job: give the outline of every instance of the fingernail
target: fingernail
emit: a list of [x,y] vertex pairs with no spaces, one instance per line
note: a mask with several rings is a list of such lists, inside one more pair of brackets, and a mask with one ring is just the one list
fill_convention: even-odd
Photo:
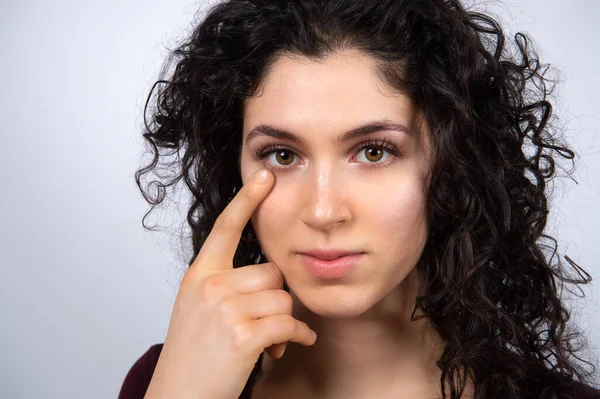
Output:
[[315,331],[313,330],[311,330],[311,332],[313,336],[313,337],[315,341],[317,339],[317,335]]
[[257,172],[256,171],[255,180],[258,183],[265,183],[267,180],[268,175],[267,174],[267,170],[263,169],[262,169]]

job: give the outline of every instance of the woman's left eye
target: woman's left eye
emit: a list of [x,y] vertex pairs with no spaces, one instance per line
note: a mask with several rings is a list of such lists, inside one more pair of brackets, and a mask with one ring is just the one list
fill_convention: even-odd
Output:
[[[391,157],[398,157],[402,154],[397,147],[384,139],[379,141],[369,141],[358,145],[355,150],[357,153],[356,157],[361,159],[360,155],[365,155],[359,162],[369,164],[369,167],[375,167],[384,166],[388,163],[384,162]],[[269,164],[272,168],[279,169],[286,169],[288,166],[293,165],[296,155],[294,151],[282,146],[272,145],[268,145],[261,149],[257,150],[253,156],[255,160],[262,160],[273,155],[274,159]],[[388,155],[384,158],[385,152]]]
[[385,158],[386,160],[391,156],[390,152],[385,149],[381,146],[369,145],[371,146],[366,146],[359,149],[357,156],[361,154],[365,154],[365,163],[375,163],[381,160],[383,156],[387,151],[388,157]]

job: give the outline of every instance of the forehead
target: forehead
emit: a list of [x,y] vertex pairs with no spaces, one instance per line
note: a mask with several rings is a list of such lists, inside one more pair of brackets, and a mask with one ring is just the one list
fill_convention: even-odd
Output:
[[267,123],[285,127],[298,132],[318,130],[322,133],[329,132],[336,134],[345,129],[354,127],[367,120],[384,119],[406,124],[411,123],[416,111],[407,95],[398,92],[380,82],[375,74],[373,61],[368,57],[353,51],[338,53],[318,62],[303,58],[292,58],[285,56],[278,59],[269,75],[265,78],[255,96],[246,100],[244,112],[244,136],[255,126],[262,123]]

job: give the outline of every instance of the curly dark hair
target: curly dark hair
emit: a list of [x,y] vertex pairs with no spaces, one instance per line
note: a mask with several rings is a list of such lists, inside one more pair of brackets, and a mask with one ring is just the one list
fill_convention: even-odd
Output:
[[[581,278],[568,275],[556,254],[556,240],[545,232],[548,215],[549,188],[558,165],[556,156],[573,161],[575,154],[559,137],[551,123],[552,105],[548,99],[556,82],[548,77],[549,64],[541,64],[527,34],[515,34],[516,52],[510,53],[500,24],[491,16],[468,9],[457,0],[230,0],[214,4],[181,45],[172,51],[149,95],[144,110],[145,139],[153,155],[151,163],[135,172],[136,183],[151,207],[142,222],[164,200],[167,189],[183,179],[192,196],[187,214],[193,245],[191,265],[220,214],[242,185],[239,162],[245,98],[253,96],[279,56],[287,55],[319,60],[344,49],[356,49],[375,60],[378,78],[410,97],[427,120],[433,152],[432,179],[428,195],[429,237],[418,265],[422,270],[425,286],[416,303],[422,315],[412,318],[428,317],[445,341],[445,350],[436,363],[442,371],[440,385],[443,398],[460,399],[469,373],[475,384],[475,398],[556,398],[568,391],[575,379],[591,386],[590,375],[577,361],[594,366],[579,355],[588,340],[569,322],[571,314],[562,299],[563,284],[588,284],[592,277],[568,257],[564,257]],[[234,268],[266,261],[249,221],[234,257]],[[262,353],[243,391],[249,393],[259,376]],[[158,178],[142,188],[141,178],[151,171]]]

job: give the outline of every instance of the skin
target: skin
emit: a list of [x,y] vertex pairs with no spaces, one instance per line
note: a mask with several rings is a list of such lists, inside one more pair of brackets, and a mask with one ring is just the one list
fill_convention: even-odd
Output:
[[[439,383],[441,372],[435,363],[443,350],[442,340],[425,318],[412,322],[410,318],[419,288],[420,275],[416,266],[427,239],[426,196],[430,180],[427,135],[421,113],[405,94],[396,92],[376,79],[371,58],[354,51],[344,51],[319,62],[281,57],[255,97],[248,99],[245,105],[240,171],[243,181],[263,166],[271,169],[275,176],[274,187],[250,218],[265,256],[282,271],[293,300],[293,316],[309,325],[319,336],[310,348],[289,342],[284,356],[278,360],[263,356],[263,377],[254,389],[253,398],[390,398],[395,397],[428,398],[440,393]],[[330,247],[364,252],[360,265],[342,279],[324,280],[312,276],[300,261],[297,251]],[[336,141],[338,134],[380,117],[406,126],[413,132],[379,131],[342,144]],[[260,135],[246,143],[247,134],[260,124],[270,124],[287,130],[304,139],[302,144]],[[396,158],[386,150],[379,156],[375,151],[377,146],[356,150],[365,141],[383,139],[391,143],[403,153]],[[261,160],[253,158],[254,152],[270,144],[285,147],[284,158],[278,150]]]

